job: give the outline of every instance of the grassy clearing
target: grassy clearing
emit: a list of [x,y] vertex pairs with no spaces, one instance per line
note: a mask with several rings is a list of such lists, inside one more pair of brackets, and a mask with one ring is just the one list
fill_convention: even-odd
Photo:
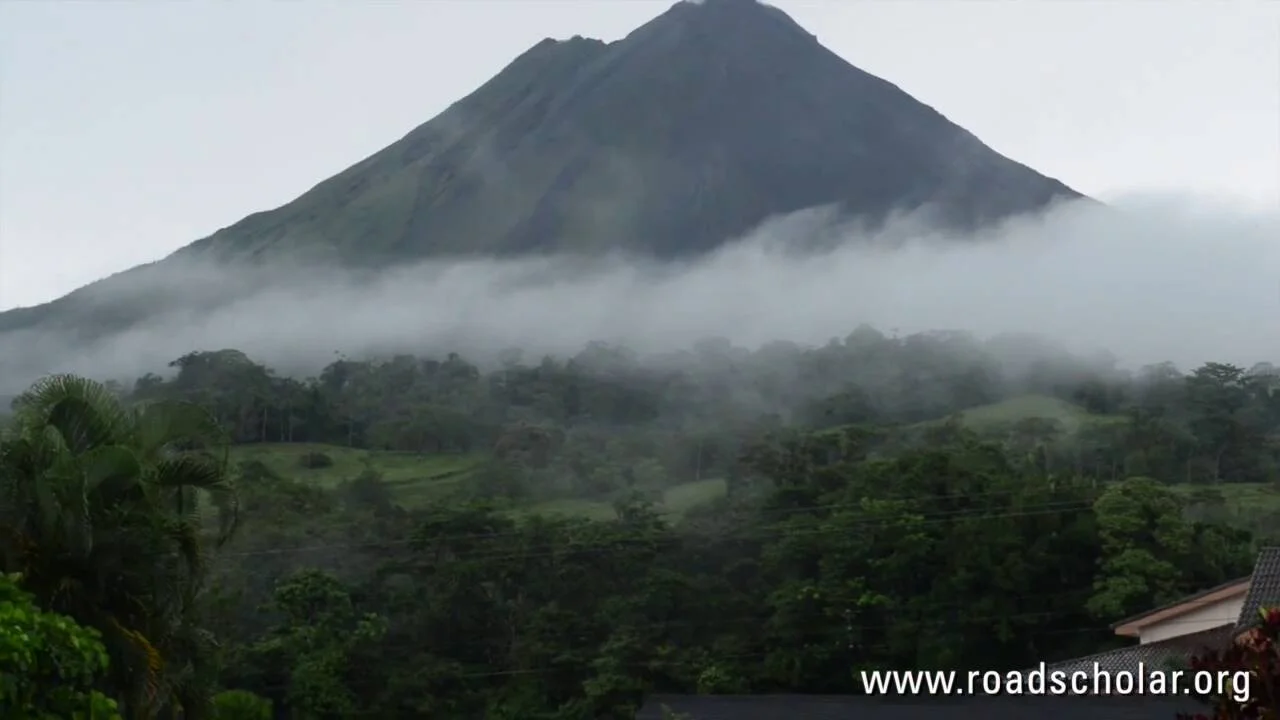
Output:
[[1262,544],[1273,545],[1280,543],[1280,487],[1269,483],[1229,483],[1218,485],[1178,484],[1169,487],[1188,501],[1189,516],[1194,519],[1218,522],[1253,533],[1254,539]]
[[[722,479],[710,479],[680,484],[667,489],[663,494],[662,502],[655,507],[659,512],[673,520],[677,519],[693,508],[724,496],[727,490],[726,482]],[[539,503],[513,512],[520,514],[550,514],[567,515],[602,520],[612,519],[615,515],[611,503],[588,500],[564,499]]]
[[1078,426],[1091,415],[1084,408],[1056,398],[1039,395],[1023,395],[988,405],[976,407],[961,413],[964,424],[977,428],[1007,423],[1032,418],[1037,418],[1057,421],[1070,429]]
[[[326,488],[333,488],[343,481],[353,479],[366,469],[371,469],[381,474],[383,479],[406,505],[413,505],[444,494],[484,461],[484,455],[424,454],[372,451],[330,445],[297,443],[293,444],[260,444],[235,446],[231,450],[231,462],[258,461],[280,476],[313,483]],[[333,461],[332,465],[319,468],[307,468],[302,465],[302,457],[309,453],[323,453]]]
[[1220,495],[1226,510],[1233,514],[1244,516],[1262,516],[1280,513],[1280,487],[1269,483],[1226,483],[1218,485],[1187,484],[1170,485],[1171,489],[1190,501],[1203,501],[1204,496],[1216,493]]
[[663,503],[663,509],[671,513],[683,514],[694,508],[724,497],[727,492],[727,482],[722,479],[708,479],[673,486],[664,492]]
[[[1007,399],[999,402],[972,408],[959,413],[962,423],[970,429],[980,432],[1030,418],[1036,418],[1057,421],[1067,433],[1076,432],[1087,424],[1114,422],[1121,421],[1118,416],[1094,415],[1084,408],[1064,400],[1044,395],[1028,394]],[[947,419],[944,418],[920,424],[921,428],[939,424]]]
[[[999,430],[1021,420],[1033,418],[1052,420],[1058,422],[1066,433],[1074,433],[1087,426],[1125,421],[1122,416],[1093,414],[1084,408],[1064,400],[1044,395],[1028,394],[1010,398],[999,402],[975,407],[956,413],[965,427],[979,433]],[[923,430],[940,426],[949,420],[949,416],[909,425],[909,429]],[[841,425],[823,429],[824,433],[840,432],[855,425]]]
[[[421,507],[447,496],[487,459],[482,455],[430,455],[364,450],[330,445],[297,443],[293,444],[260,444],[235,446],[231,450],[230,462],[258,461],[280,476],[332,488],[368,469],[379,472],[395,494],[397,501],[406,507]],[[720,478],[676,485],[666,491],[658,509],[665,514],[680,516],[694,507],[724,496],[727,486]],[[570,515],[598,519],[614,518],[613,506],[606,502],[583,500],[555,500],[536,504],[513,511],[519,514],[536,513]],[[320,468],[305,468],[301,461],[309,453],[323,453],[333,461],[332,465]]]
[[609,503],[588,500],[570,499],[561,499],[537,503],[531,506],[510,511],[511,516],[521,517],[533,514],[542,515],[555,515],[579,517],[595,520],[609,520],[616,516],[612,507]]

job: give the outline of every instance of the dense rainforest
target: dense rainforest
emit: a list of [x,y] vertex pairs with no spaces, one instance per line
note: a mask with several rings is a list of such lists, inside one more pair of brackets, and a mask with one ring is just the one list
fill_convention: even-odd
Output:
[[859,669],[1018,669],[1116,647],[1109,622],[1250,572],[1257,545],[1277,540],[1280,516],[1280,368],[1212,363],[1184,371],[1167,364],[1126,371],[1108,357],[1079,357],[1031,336],[980,339],[951,331],[892,337],[865,326],[820,348],[777,343],[750,351],[713,339],[682,353],[650,357],[599,343],[570,358],[524,359],[515,351],[482,363],[459,356],[336,359],[311,378],[276,371],[235,350],[195,351],[130,384],[64,376],[46,377],[14,401],[0,440],[0,632],[3,716],[37,718],[491,718],[499,720],[631,718],[647,693],[857,693]]

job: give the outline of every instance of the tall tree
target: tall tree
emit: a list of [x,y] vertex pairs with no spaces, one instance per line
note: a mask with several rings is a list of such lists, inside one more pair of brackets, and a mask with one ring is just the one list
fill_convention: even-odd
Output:
[[[25,587],[47,606],[101,632],[111,658],[110,684],[128,716],[146,718],[180,706],[191,720],[200,718],[210,689],[209,640],[198,625],[197,604],[204,578],[206,543],[222,541],[230,531],[235,504],[227,475],[223,436],[209,414],[191,405],[156,403],[128,407],[98,383],[72,376],[54,376],[39,382],[15,401],[15,420],[0,443],[0,571],[22,573]],[[222,499],[218,529],[206,532],[200,500],[212,496]]]

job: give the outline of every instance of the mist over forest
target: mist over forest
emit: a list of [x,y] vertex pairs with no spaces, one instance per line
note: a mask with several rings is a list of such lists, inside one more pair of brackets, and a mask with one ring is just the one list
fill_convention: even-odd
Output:
[[[1175,708],[1224,720],[1275,720],[1233,688],[1161,697],[1072,687],[1037,704],[1028,673],[1210,668],[1251,683],[1244,696],[1280,698],[1280,214],[1202,198],[1152,194],[1097,201],[1000,153],[897,86],[851,65],[778,9],[753,0],[684,0],[617,41],[543,39],[446,111],[279,207],[248,215],[152,264],[123,271],[47,304],[0,312],[0,717],[46,720],[694,720],[821,717],[1174,720]],[[882,671],[997,676],[1006,692],[952,699],[866,681]],[[1207,589],[1228,599],[1201,613]]]
[[[18,396],[0,423],[0,523],[36,540],[0,546],[0,559],[29,573],[0,585],[34,619],[50,608],[106,633],[74,640],[77,653],[108,652],[111,664],[67,691],[74,707],[102,707],[110,719],[197,708],[188,718],[543,718],[559,720],[690,718],[719,695],[831,694],[876,700],[855,670],[997,668],[1014,683],[1028,667],[1127,653],[1107,624],[1249,573],[1260,546],[1280,541],[1280,342],[1277,326],[1278,218],[1210,204],[1149,200],[1064,205],[971,237],[948,236],[909,216],[869,235],[819,209],[775,219],[705,258],[664,262],[624,256],[441,260],[376,273],[313,265],[220,266],[176,257],[81,290],[70,323],[0,333],[1,388]],[[1214,655],[1216,644],[1157,650],[1172,663]],[[27,672],[33,694],[49,683]]]
[[312,374],[339,355],[353,359],[407,352],[430,355],[457,352],[489,366],[506,350],[568,357],[594,341],[624,346],[642,356],[671,355],[707,338],[722,338],[749,350],[778,340],[818,346],[865,323],[897,336],[936,330],[969,332],[984,340],[1005,333],[1034,334],[1080,355],[1110,353],[1127,369],[1168,361],[1185,368],[1213,358],[1247,364],[1280,359],[1280,281],[1267,269],[1280,266],[1280,218],[1209,202],[1174,198],[1136,198],[1101,206],[1092,202],[1061,204],[1041,217],[1015,220],[966,238],[931,230],[908,216],[872,234],[839,222],[821,208],[767,220],[751,233],[704,258],[668,264],[638,257],[437,260],[370,275],[324,266],[227,266],[208,261],[172,259],[84,290],[96,307],[145,308],[145,322],[89,340],[46,328],[0,334],[3,391],[14,392],[42,373],[73,372],[119,381],[162,370],[169,361],[189,351],[238,348],[286,373]]

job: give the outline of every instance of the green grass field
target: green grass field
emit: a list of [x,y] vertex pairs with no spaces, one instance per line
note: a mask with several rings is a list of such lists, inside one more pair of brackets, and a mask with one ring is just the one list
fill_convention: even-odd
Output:
[[[294,444],[261,444],[234,446],[231,451],[231,462],[258,461],[280,476],[313,483],[330,489],[368,469],[378,472],[393,491],[398,502],[407,507],[421,507],[449,496],[488,458],[484,455],[422,454],[364,450],[332,445],[298,443]],[[1038,395],[1025,395],[966,411],[960,415],[966,425],[978,431],[1026,418],[1037,417],[1058,420],[1069,433],[1092,421],[1105,421],[1107,417],[1091,415],[1083,408],[1055,398]],[[657,510],[677,519],[690,509],[724,496],[727,487],[722,479],[710,479],[677,485],[666,489]],[[556,514],[605,519],[614,517],[611,503],[591,500],[563,499],[543,502],[511,510],[513,514]],[[301,461],[307,453],[322,453],[332,460],[332,465],[319,468],[305,468]],[[920,426],[939,423],[941,419]]]
[[[343,481],[353,479],[366,469],[377,471],[406,505],[418,504],[445,494],[486,459],[484,455],[423,454],[371,451],[330,445],[297,443],[293,444],[260,444],[236,446],[231,449],[230,462],[258,461],[280,476],[314,483],[325,488],[333,488]],[[300,460],[308,453],[323,453],[333,461],[332,465],[319,468],[305,468]]]
[[[1058,421],[1065,432],[1072,433],[1091,423],[1103,423],[1120,421],[1119,417],[1093,414],[1084,408],[1064,400],[1044,395],[1028,394],[1015,397],[996,403],[975,407],[959,413],[962,423],[967,427],[978,432],[1026,419],[1035,418]],[[945,422],[945,418],[919,424],[925,427]]]
[[[231,448],[231,462],[257,460],[279,475],[332,488],[369,468],[381,474],[404,507],[421,507],[447,497],[488,459],[485,455],[424,454],[372,451],[329,445],[299,443],[244,445]],[[1116,422],[1121,418],[1090,414],[1086,409],[1068,402],[1043,395],[1025,395],[961,412],[962,423],[978,432],[1030,417],[1057,420],[1067,432],[1073,432],[1090,423]],[[1219,492],[1222,498],[1215,511],[1233,517],[1241,526],[1262,527],[1280,518],[1280,488],[1265,484],[1229,484],[1211,487],[1176,485],[1172,489],[1190,500],[1209,491]],[[725,496],[727,484],[720,478],[675,485],[665,491],[656,509],[675,520],[691,509]],[[542,502],[511,510],[512,515],[554,514],[607,520],[615,515],[611,503],[601,501],[566,499]],[[331,466],[309,469],[300,462],[307,453],[325,453],[333,462]],[[921,423],[921,427],[943,422],[939,420]]]
[[[1203,485],[1181,484],[1169,486],[1187,500],[1189,509],[1195,519],[1223,522],[1230,526],[1252,532],[1256,541],[1268,544],[1280,543],[1280,487],[1267,483],[1227,483],[1219,485]],[[1206,496],[1216,494],[1221,498],[1220,502],[1206,501]]]
[[[322,444],[263,444],[232,447],[231,462],[257,460],[282,477],[312,482],[329,489],[360,474],[367,468],[380,473],[404,507],[421,507],[448,497],[488,458],[483,455],[432,455],[363,450]],[[1254,531],[1259,536],[1271,537],[1280,514],[1280,487],[1263,483],[1209,485],[1177,485],[1169,486],[1195,506],[1214,513],[1231,524]],[[1068,431],[1077,430],[1086,423],[1115,421],[1115,417],[1091,415],[1081,407],[1049,397],[1028,395],[962,412],[962,422],[976,430],[1030,417],[1050,418],[1060,421]],[[725,496],[726,484],[721,478],[678,484],[666,490],[656,510],[675,521],[692,509]],[[566,499],[538,503],[509,511],[516,518],[530,514],[563,515],[605,520],[615,517],[611,503],[601,501]],[[302,466],[302,456],[315,452],[326,454],[333,462],[332,466],[310,469]],[[1204,494],[1217,492],[1222,502],[1205,504]]]
[[961,413],[964,424],[977,428],[1034,418],[1059,421],[1068,430],[1077,428],[1092,416],[1083,408],[1066,401],[1051,397],[1039,395],[1023,395],[1000,402],[974,408]]
[[[667,489],[663,494],[662,500],[656,507],[658,512],[672,519],[677,519],[693,508],[725,496],[727,488],[725,481],[721,479],[710,479],[676,485]],[[565,499],[540,503],[513,512],[520,514],[528,513],[569,515],[597,519],[609,519],[615,516],[611,503],[586,500]]]
[[[330,445],[297,443],[293,444],[261,444],[236,446],[231,449],[230,462],[258,461],[280,476],[332,488],[368,469],[378,472],[393,491],[398,501],[406,507],[419,507],[447,496],[487,459],[485,455],[432,455],[363,450]],[[668,488],[659,507],[660,511],[677,517],[696,506],[724,496],[727,488],[723,480],[713,479],[687,483]],[[562,514],[601,519],[613,518],[614,512],[610,503],[585,500],[559,500],[540,503],[512,512],[522,514],[531,513]],[[305,468],[300,460],[308,453],[323,453],[333,461],[332,465],[320,468]]]
[[1208,493],[1218,493],[1222,499],[1222,504],[1229,513],[1243,517],[1252,516],[1260,517],[1280,514],[1280,487],[1269,483],[1225,483],[1220,485],[1176,484],[1169,487],[1189,501],[1195,502],[1198,496]]

